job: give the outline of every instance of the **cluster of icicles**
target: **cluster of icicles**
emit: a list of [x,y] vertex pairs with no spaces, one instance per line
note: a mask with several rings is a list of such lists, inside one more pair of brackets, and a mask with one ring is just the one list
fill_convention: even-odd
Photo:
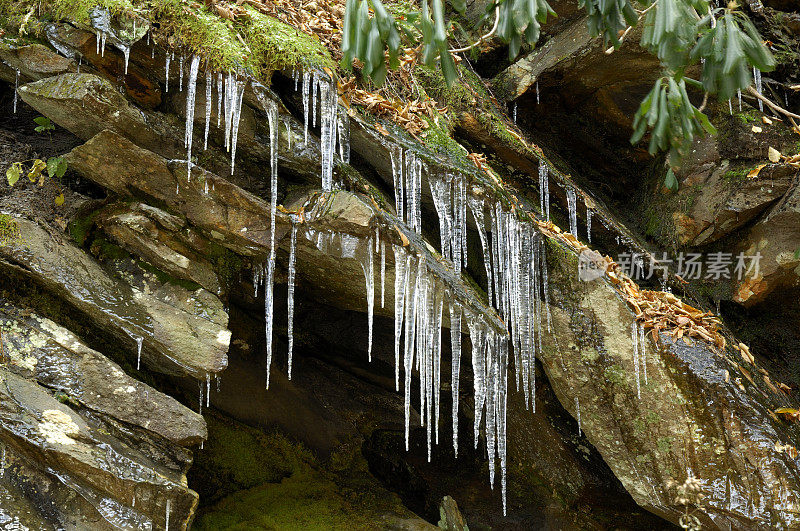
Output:
[[[349,122],[347,113],[339,109],[335,82],[325,75],[314,72],[304,72],[302,76],[302,82],[305,130],[303,136],[304,145],[308,143],[309,126],[320,128],[320,138],[322,188],[325,192],[333,190],[333,168],[337,154],[343,162],[349,162]],[[203,149],[208,149],[208,138],[212,123],[212,114],[214,99],[214,90],[216,86],[216,126],[224,131],[224,146],[231,156],[230,172],[234,174],[240,120],[245,90],[248,82],[248,77],[232,72],[224,73],[205,70],[205,122],[203,142]],[[200,75],[200,56],[194,55],[189,62],[187,85],[184,144],[186,149],[187,179],[191,179],[194,126],[198,79]],[[277,109],[272,101],[256,93],[267,113],[269,120],[277,120]],[[165,92],[169,92],[170,67],[175,54],[171,52],[165,57]],[[183,91],[185,72],[184,59],[182,55],[179,59],[179,91]],[[278,134],[277,125],[270,121],[271,147],[277,145]],[[287,140],[291,149],[291,131],[288,120],[285,124],[287,131]],[[301,72],[295,71],[295,87],[299,83]],[[277,165],[277,154],[271,153],[273,163]],[[273,180],[277,187],[277,175],[275,170]],[[257,81],[252,83],[265,90]]]
[[[403,383],[405,417],[405,443],[408,450],[411,424],[412,373],[416,370],[419,376],[420,422],[427,428],[428,460],[439,439],[443,314],[446,307],[450,326],[453,448],[457,456],[459,388],[463,327],[470,332],[474,395],[474,444],[477,448],[483,423],[492,488],[499,463],[504,515],[506,511],[506,473],[507,469],[506,418],[509,354],[513,352],[516,388],[524,393],[526,406],[535,410],[535,359],[551,326],[544,240],[533,223],[520,219],[515,212],[504,208],[501,202],[488,202],[471,194],[466,179],[458,174],[429,172],[425,161],[412,151],[394,145],[390,150],[397,217],[419,234],[422,230],[423,176],[427,181],[439,220],[442,256],[458,275],[467,265],[467,216],[470,212],[481,241],[490,302],[507,327],[486,322],[484,316],[457,296],[439,276],[430,271],[425,256],[394,244],[395,384],[398,391]],[[293,325],[297,241],[299,232],[325,254],[360,261],[366,284],[369,335],[368,356],[371,361],[376,255],[380,265],[380,305],[385,306],[386,246],[378,226],[370,238],[359,238],[348,234],[303,228],[296,216],[292,216],[288,273],[288,378],[292,377]],[[333,167],[337,159],[349,161],[349,126],[346,113],[339,108],[335,83],[328,76],[314,72],[294,72],[295,89],[301,84],[304,119],[303,144],[308,144],[309,128],[319,125],[322,190],[334,190]],[[266,262],[254,268],[254,297],[262,285],[265,301],[267,371],[265,387],[269,388],[272,353],[278,167],[279,119],[278,106],[260,90],[253,90],[268,118],[270,150],[270,253]],[[205,122],[203,148],[207,150],[213,104],[213,93],[216,86],[217,125],[224,133],[225,147],[230,153],[233,174],[240,117],[247,80],[243,75],[205,72]],[[195,106],[200,65],[199,55],[191,57],[188,68],[185,141],[188,176],[191,180]],[[543,217],[550,218],[548,166],[541,162],[539,176]],[[576,195],[572,189],[567,190],[571,232],[577,236]],[[635,329],[637,367],[644,354],[642,333]],[[199,403],[210,403],[211,376],[206,379]],[[184,60],[179,58],[179,90],[183,90]],[[165,64],[168,91],[169,71],[174,55],[168,54]],[[291,149],[291,133],[287,122],[287,141]],[[140,360],[142,340],[137,340]],[[587,209],[588,223],[592,212]]]

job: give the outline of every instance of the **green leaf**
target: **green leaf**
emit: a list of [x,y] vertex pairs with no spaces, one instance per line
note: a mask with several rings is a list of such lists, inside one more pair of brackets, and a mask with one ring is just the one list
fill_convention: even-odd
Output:
[[464,0],[448,0],[451,5],[457,12],[462,13],[466,10],[466,1]]
[[666,174],[665,179],[664,185],[671,191],[677,191],[679,187],[679,184],[677,179],[673,172],[672,168],[669,168]]
[[17,182],[20,177],[22,173],[22,164],[19,162],[14,162],[6,171],[6,175],[9,186],[13,186]]
[[39,125],[45,127],[46,127],[52,124],[49,118],[42,116],[41,116],[34,118],[34,122]]
[[65,203],[65,198],[63,193],[60,193],[54,200],[55,205],[57,206],[61,206]]
[[59,161],[60,157],[50,157],[46,163],[46,167],[48,175],[52,178],[55,178],[58,169]]
[[68,163],[64,157],[59,157],[58,167],[57,168],[55,178],[59,179],[64,176],[68,168]]

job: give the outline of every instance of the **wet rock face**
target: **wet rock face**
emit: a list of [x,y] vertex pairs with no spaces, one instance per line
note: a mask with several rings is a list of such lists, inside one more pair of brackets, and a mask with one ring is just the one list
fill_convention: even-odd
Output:
[[[674,521],[684,509],[677,501],[672,480],[682,484],[687,469],[704,486],[704,525],[725,528],[796,526],[796,496],[784,494],[797,491],[793,457],[780,449],[797,439],[797,427],[777,420],[770,412],[788,400],[771,382],[769,375],[733,349],[716,352],[697,342],[647,334],[638,349],[634,344],[628,309],[617,300],[602,294],[609,288],[602,280],[585,283],[574,280],[566,259],[551,272],[560,308],[554,309],[553,342],[542,354],[542,363],[560,401],[577,416],[578,407],[586,436],[640,506]],[[748,500],[759,499],[763,510],[755,510]],[[756,461],[760,465],[746,474],[741,473]]]
[[[319,192],[320,146],[313,131],[303,144],[302,102],[254,83],[244,93],[236,169],[233,175],[215,105],[211,105],[209,150],[198,150],[206,125],[204,92],[199,82],[193,126],[197,164],[187,164],[184,131],[187,90],[178,90],[178,68],[172,68],[167,93],[163,53],[155,59],[141,41],[133,43],[127,75],[122,51],[138,37],[132,26],[98,19],[111,41],[100,55],[88,26],[50,25],[47,39],[63,55],[82,53],[85,71],[42,44],[0,51],[13,68],[0,68],[1,79],[13,82],[20,67],[22,101],[84,141],[67,154],[72,179],[89,180],[110,195],[94,201],[71,189],[65,210],[43,218],[37,207],[20,211],[21,187],[1,190],[0,210],[24,235],[24,241],[0,246],[0,284],[11,302],[0,308],[4,358],[0,376],[0,438],[5,450],[0,485],[0,524],[13,518],[34,528],[187,528],[197,515],[197,527],[334,527],[428,529],[441,520],[443,528],[533,528],[667,527],[687,511],[671,481],[682,482],[690,470],[706,496],[698,513],[706,528],[797,527],[799,485],[793,471],[797,427],[774,418],[773,409],[791,404],[767,372],[734,350],[717,351],[663,334],[644,337],[634,355],[631,311],[607,281],[577,282],[573,252],[549,240],[551,327],[537,357],[535,414],[511,388],[508,404],[509,514],[503,517],[499,488],[489,490],[482,432],[473,440],[474,399],[469,339],[464,335],[459,405],[461,450],[458,458],[451,452],[449,415],[442,415],[439,442],[429,463],[419,397],[410,399],[411,449],[404,449],[403,401],[394,384],[394,258],[391,245],[404,247],[427,266],[433,279],[490,323],[505,325],[485,300],[481,282],[452,270],[429,241],[437,227],[433,201],[423,183],[421,235],[396,219],[382,190],[392,186],[395,141],[444,171],[462,170],[415,139],[388,132],[360,116],[351,120],[354,167],[343,164],[336,171],[346,190]],[[629,155],[627,123],[659,66],[633,44],[609,57],[587,33],[573,1],[556,7],[565,17],[547,28],[548,42],[502,72],[494,85],[520,100],[522,124],[555,114],[546,141],[578,138],[569,146],[585,165],[608,169]],[[682,244],[702,247],[748,231],[739,243],[747,251],[765,249],[767,263],[758,282],[737,287],[742,304],[767,302],[769,295],[795,286],[795,262],[783,251],[796,243],[796,174],[785,164],[766,165],[757,178],[730,185],[725,174],[763,157],[781,134],[757,136],[749,125],[733,129],[723,140],[701,142],[680,177],[685,190],[703,189],[691,209],[668,211]],[[489,146],[504,163],[534,174],[540,161],[466,115],[458,117],[462,134]],[[250,284],[253,272],[271,251],[276,252],[271,386],[266,388],[264,288]],[[297,254],[293,372],[288,375],[288,255]],[[367,332],[365,256],[374,257],[375,330]],[[279,206],[275,226],[270,226],[269,168],[277,149]],[[379,226],[387,246],[383,305],[373,238]],[[473,184],[488,202],[508,192],[476,178]],[[575,113],[597,117],[600,129],[570,127]],[[278,109],[277,146],[271,145],[267,110]],[[169,395],[210,413],[211,425]],[[453,355],[445,346],[441,372],[449,376]],[[449,381],[443,384],[441,411],[450,411]],[[608,140],[627,146],[610,157],[603,144]],[[206,444],[197,466],[190,469],[195,449]],[[292,222],[299,225],[296,248],[290,245]],[[606,210],[577,189],[588,207]],[[519,194],[525,202],[537,202],[536,191]],[[561,174],[553,182],[578,187]],[[77,246],[62,232],[69,225]],[[479,238],[473,223],[467,239]],[[367,363],[369,336],[374,360]]]

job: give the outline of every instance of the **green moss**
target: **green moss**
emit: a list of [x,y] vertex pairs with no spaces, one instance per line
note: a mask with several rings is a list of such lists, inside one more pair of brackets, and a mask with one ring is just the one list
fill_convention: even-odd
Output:
[[[190,52],[200,55],[212,70],[247,70],[257,79],[268,80],[272,71],[297,66],[335,69],[335,62],[317,37],[300,32],[270,16],[265,15],[248,5],[243,6],[248,16],[238,17],[236,21],[226,20],[197,3],[188,3],[183,0],[161,0],[157,2],[142,0],[56,0],[52,3],[39,5],[31,0],[23,0],[0,4],[0,11],[6,28],[17,30],[27,21],[24,29],[29,33],[42,33],[43,23],[49,20],[67,20],[88,24],[90,12],[96,7],[106,8],[113,16],[124,17],[141,16],[156,24],[156,41],[173,47],[186,48]],[[25,17],[31,11],[38,17]]]
[[614,385],[622,385],[625,381],[625,372],[623,368],[617,364],[609,366],[604,369],[604,376],[608,382]]
[[85,215],[81,215],[77,216],[69,223],[68,228],[69,233],[74,242],[79,246],[83,246],[93,225],[99,211],[93,211]]
[[101,260],[125,259],[130,257],[129,253],[120,247],[101,236],[94,238],[90,246],[91,253]]
[[137,265],[147,272],[153,274],[160,283],[165,284],[167,283],[176,285],[190,291],[195,291],[201,288],[201,286],[195,282],[175,277],[167,273],[147,262],[140,260],[136,260]]
[[275,484],[265,484],[249,490],[239,492],[223,500],[210,511],[200,515],[196,520],[194,528],[198,530],[239,529],[312,529],[341,530],[374,529],[381,527],[377,515],[370,517],[369,513],[359,506],[357,501],[344,498],[338,491],[336,484],[320,475],[309,467]]
[[739,168],[735,169],[728,169],[723,176],[724,179],[733,183],[738,183],[742,181],[746,178],[748,172],[747,168]]
[[308,450],[278,433],[267,433],[214,413],[206,414],[210,436],[205,449],[197,454],[195,463],[189,473],[189,484],[199,492],[201,500],[214,504],[200,509],[193,529],[373,529],[385,527],[392,517],[405,518],[412,516],[402,506],[398,497],[382,489],[369,473],[366,463],[360,453],[360,444],[344,444],[331,458],[331,464],[324,465]]
[[0,246],[10,244],[21,242],[21,238],[18,226],[15,220],[10,216],[0,214]]
[[272,17],[263,14],[249,6],[245,6],[250,16],[243,28],[245,40],[252,52],[253,58],[251,65],[256,73],[260,72],[264,73],[296,66],[323,68],[327,67],[333,70],[336,66],[328,51],[317,37],[303,33],[288,25],[283,23]]
[[742,123],[747,124],[755,122],[759,120],[759,113],[753,109],[741,112],[740,112],[735,115]]
[[213,413],[205,414],[208,428],[208,440],[203,451],[198,453],[189,478],[199,477],[198,489],[205,502],[214,502],[236,491],[250,488],[266,483],[277,483],[289,476],[304,469],[307,463],[313,460],[312,454],[301,445],[293,443],[278,433],[266,433]]
[[219,245],[213,244],[208,257],[212,264],[222,286],[226,288],[230,287],[234,281],[238,279],[241,271],[244,266],[243,262],[240,256],[228,249]]
[[662,437],[657,440],[657,446],[659,451],[663,453],[670,453],[674,439],[673,437]]

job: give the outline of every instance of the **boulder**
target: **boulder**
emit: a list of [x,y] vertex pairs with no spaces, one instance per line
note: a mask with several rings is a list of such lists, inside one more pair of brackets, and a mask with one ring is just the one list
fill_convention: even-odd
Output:
[[797,252],[800,248],[800,234],[798,230],[800,223],[800,189],[797,184],[798,174],[797,169],[789,168],[792,172],[792,188],[767,214],[764,219],[755,224],[744,234],[737,250],[748,256],[761,255],[757,268],[740,278],[733,278],[733,300],[747,307],[751,307],[766,300],[773,291],[780,298],[785,291],[800,288],[800,257]]
[[[66,156],[71,167],[85,177],[122,196],[131,195],[154,199],[185,218],[213,241],[243,255],[265,255],[270,251],[269,203],[233,184],[199,167],[193,167],[190,179],[185,162],[169,161],[110,130],[99,133],[85,144],[75,149]],[[279,211],[275,229],[277,239],[281,239],[288,229],[288,217]]]
[[120,367],[98,352],[88,347],[69,331],[50,320],[29,312],[23,312],[7,305],[0,308],[0,327],[3,333],[4,350],[9,362],[7,367],[18,375],[34,380],[48,388],[64,394],[68,398],[97,413],[112,417],[126,424],[143,428],[179,446],[198,446],[206,437],[205,422],[201,416],[191,411],[170,397],[125,374]]
[[127,251],[142,258],[154,266],[176,278],[195,282],[212,293],[219,293],[221,289],[220,283],[213,266],[205,257],[212,253],[211,246],[207,240],[194,229],[188,226],[183,218],[168,213],[158,208],[139,202],[132,203],[118,202],[104,209],[96,219],[98,224],[112,241]]
[[[553,332],[539,358],[560,402],[579,422],[580,429],[640,506],[675,523],[687,509],[695,512],[706,526],[721,528],[766,528],[798,526],[798,484],[793,453],[785,449],[798,439],[798,427],[778,420],[771,411],[790,404],[788,397],[778,390],[765,371],[733,349],[717,349],[688,338],[678,340],[670,334],[647,332],[641,365],[636,370],[632,331],[634,315],[605,280],[579,281],[576,276],[577,262],[570,252],[551,247],[548,259],[551,266],[551,285]],[[698,481],[704,498],[682,503],[673,483],[682,484],[688,475]]]
[[0,368],[0,414],[4,420],[0,430],[0,439],[14,454],[37,464],[81,494],[96,510],[111,526],[124,529],[137,529],[149,525],[170,528],[186,529],[191,521],[197,502],[197,494],[186,487],[185,478],[157,464],[147,457],[108,437],[91,425],[66,405],[56,400],[44,387]]
[[20,46],[11,46],[3,42],[0,46],[0,61],[2,65],[0,69],[0,78],[10,83],[16,83],[16,72],[19,72],[21,82],[35,81],[52,76],[77,70],[77,63],[73,60],[62,56],[45,46],[37,43]]
[[14,216],[22,241],[0,246],[0,265],[9,275],[34,281],[53,295],[62,299],[89,318],[94,326],[115,337],[130,349],[130,357],[136,356],[138,338],[143,342],[142,357],[144,364],[156,371],[171,374],[189,375],[205,380],[208,373],[215,373],[224,369],[227,364],[226,354],[231,335],[222,322],[207,319],[203,312],[188,311],[180,302],[134,288],[110,275],[86,253],[37,223]]

